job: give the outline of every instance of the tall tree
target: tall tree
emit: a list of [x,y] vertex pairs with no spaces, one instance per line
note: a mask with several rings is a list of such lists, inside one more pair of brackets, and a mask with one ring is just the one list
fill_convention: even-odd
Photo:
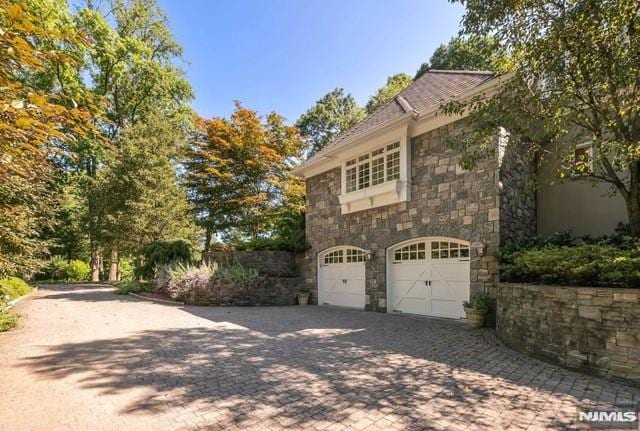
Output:
[[215,118],[208,120],[198,119],[198,132],[193,141],[189,159],[185,165],[187,170],[185,179],[190,191],[190,197],[196,208],[199,221],[206,231],[205,252],[214,236],[224,236],[233,230],[254,239],[268,231],[272,225],[275,217],[300,181],[289,174],[302,155],[303,145],[297,129],[286,125],[283,118],[274,112],[262,118],[254,111],[243,107],[236,101],[236,109],[229,119]]
[[375,94],[370,98],[365,107],[367,114],[373,113],[376,109],[395,97],[400,92],[410,85],[413,81],[411,77],[404,73],[398,73],[387,78],[386,84],[377,90]]
[[70,23],[66,1],[22,1],[0,0],[0,107],[0,243],[0,277],[10,273],[28,275],[37,270],[46,254],[47,242],[39,240],[43,230],[49,228],[58,206],[57,200],[50,193],[53,168],[50,162],[52,157],[61,153],[79,135],[90,135],[92,131],[89,121],[93,104],[91,97],[70,85],[79,75],[73,69],[78,67],[77,52],[86,47],[86,42]]
[[491,71],[503,68],[503,63],[509,59],[498,39],[492,35],[472,35],[467,37],[454,37],[446,44],[441,44],[433,53],[428,62],[423,63],[416,73],[416,79],[426,72],[431,69],[448,70],[484,70]]
[[[494,152],[495,131],[499,125],[511,132],[510,144],[524,146],[526,150],[537,154],[545,161],[551,156],[562,160],[558,173],[561,178],[584,179],[610,184],[625,200],[632,233],[640,237],[640,34],[639,0],[582,0],[538,2],[533,1],[495,2],[487,0],[467,0],[463,26],[466,33],[480,37],[490,34],[498,38],[512,56],[515,71],[512,79],[501,88],[497,96],[489,100],[479,97],[466,103],[453,103],[446,108],[450,111],[470,110],[471,132],[460,136],[458,143],[467,151],[467,158],[471,161],[487,152]],[[589,157],[592,163],[580,163],[571,143],[592,142],[593,152]]]
[[[90,88],[105,99],[107,103],[104,117],[100,119],[99,124],[113,151],[117,153],[120,135],[128,128],[156,113],[174,117],[181,112],[186,121],[188,110],[186,104],[192,97],[192,91],[181,70],[176,65],[182,54],[180,46],[176,43],[167,26],[167,18],[155,0],[112,0],[108,2],[95,4],[88,0],[87,6],[78,12],[77,19],[79,27],[85,31],[92,41],[92,48],[86,60],[86,71],[91,76]],[[84,140],[78,148],[80,156],[74,160],[75,167],[84,173],[83,182],[88,211],[88,230],[90,241],[92,268],[92,280],[99,279],[99,267],[103,246],[98,239],[104,236],[106,218],[98,204],[101,194],[98,178],[101,168],[112,154],[97,151],[92,140]],[[109,246],[113,254],[112,259],[117,261],[117,243]],[[111,196],[115,200],[119,200],[119,196]],[[146,145],[143,140],[138,145]]]
[[103,226],[100,237],[101,244],[112,252],[110,280],[117,279],[118,253],[132,254],[137,252],[142,245],[156,241],[183,239],[191,242],[195,241],[196,232],[192,210],[187,201],[186,191],[179,183],[176,172],[186,141],[187,131],[182,121],[158,115],[148,115],[143,122],[139,122],[126,128],[118,139],[118,150],[115,157],[108,161],[98,177],[100,196],[98,200],[102,212]]
[[335,137],[340,133],[352,127],[364,118],[366,114],[364,110],[358,106],[355,100],[351,94],[346,94],[343,88],[337,88],[332,91],[321,98],[297,120],[296,125],[309,146],[309,155],[313,154],[319,151],[327,145]]

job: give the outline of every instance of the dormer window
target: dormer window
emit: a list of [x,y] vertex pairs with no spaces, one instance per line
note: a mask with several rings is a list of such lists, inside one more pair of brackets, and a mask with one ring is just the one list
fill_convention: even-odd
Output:
[[410,161],[410,144],[405,132],[401,131],[397,137],[392,137],[385,142],[381,140],[369,147],[374,149],[362,154],[352,154],[342,160],[342,193],[339,197],[342,213],[344,214],[392,204],[409,200],[410,190],[410,183],[408,176]]
[[349,160],[345,164],[345,177],[346,193],[364,189],[400,178],[400,143],[396,142],[377,149],[371,152]]

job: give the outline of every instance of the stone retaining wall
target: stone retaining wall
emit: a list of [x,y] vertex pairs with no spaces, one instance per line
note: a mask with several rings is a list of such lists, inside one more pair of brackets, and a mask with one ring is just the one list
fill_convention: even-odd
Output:
[[204,257],[205,262],[211,264],[215,263],[222,264],[231,263],[235,261],[246,267],[256,269],[260,274],[281,277],[294,277],[299,275],[299,272],[296,260],[296,253],[285,251],[247,251],[231,250],[229,251],[214,251],[207,253]]
[[610,378],[623,380],[640,387],[640,289],[626,289],[542,286],[501,283],[497,291],[497,335],[506,345],[529,354],[572,368]]
[[206,288],[192,290],[186,297],[179,298],[185,303],[192,305],[224,305],[247,306],[270,305],[293,305],[297,303],[297,294],[304,284],[304,279],[300,277],[266,277],[260,278],[248,287],[242,287],[229,280],[214,277]]
[[217,279],[213,281],[213,288],[214,296],[212,304],[215,305],[293,305],[297,303],[296,297],[299,290],[304,284],[304,279],[300,277],[268,277],[261,279],[248,289],[242,289],[232,283],[225,280]]

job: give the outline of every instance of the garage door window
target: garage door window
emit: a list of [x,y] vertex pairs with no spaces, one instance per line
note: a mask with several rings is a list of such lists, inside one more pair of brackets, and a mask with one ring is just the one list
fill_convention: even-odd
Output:
[[324,265],[344,263],[343,262],[344,256],[344,251],[345,250],[341,249],[329,253],[324,256]]
[[352,248],[348,248],[346,249],[342,248],[328,253],[324,256],[322,261],[324,265],[365,262],[365,255],[364,251],[358,249]]
[[354,249],[347,249],[346,252],[346,262],[349,263],[360,262],[364,262],[365,260],[365,255],[363,251],[362,250]]
[[431,259],[446,259],[469,258],[469,247],[470,246],[454,242],[438,241],[431,241]]
[[426,242],[422,242],[405,246],[399,249],[394,252],[394,262],[396,262],[422,260],[426,258]]

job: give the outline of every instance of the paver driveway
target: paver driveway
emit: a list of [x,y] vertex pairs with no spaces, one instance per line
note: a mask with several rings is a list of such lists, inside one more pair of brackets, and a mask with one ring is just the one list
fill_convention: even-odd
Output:
[[561,428],[572,423],[576,406],[640,401],[640,390],[591,378],[524,357],[455,322],[316,307],[221,308],[164,306],[114,295],[110,288],[84,285],[41,289],[33,298],[18,305],[23,317],[20,329],[0,335],[0,430],[89,430],[258,429],[440,429]]

